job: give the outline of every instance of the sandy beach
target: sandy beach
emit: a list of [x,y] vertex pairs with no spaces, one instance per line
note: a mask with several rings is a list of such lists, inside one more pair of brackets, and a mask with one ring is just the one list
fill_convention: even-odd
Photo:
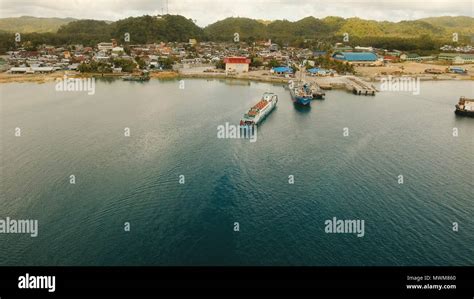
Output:
[[[469,64],[459,65],[468,70],[468,75],[464,75],[449,73],[445,73],[446,69],[450,67],[449,65],[432,64],[415,62],[403,62],[401,63],[390,63],[384,66],[372,67],[355,67],[357,75],[366,78],[370,80],[374,80],[378,77],[387,75],[398,76],[414,76],[424,78],[428,80],[442,80],[457,79],[474,80],[474,64]],[[426,69],[435,69],[445,72],[442,74],[436,75],[424,73]]]

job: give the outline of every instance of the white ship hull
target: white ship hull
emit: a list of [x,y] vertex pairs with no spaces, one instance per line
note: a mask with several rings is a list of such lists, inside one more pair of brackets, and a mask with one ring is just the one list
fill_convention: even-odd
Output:
[[270,93],[265,93],[262,98],[262,101],[266,101],[266,105],[262,108],[257,111],[254,115],[250,113],[254,107],[249,111],[249,113],[245,114],[243,119],[242,119],[240,124],[244,126],[247,125],[257,125],[261,123],[266,116],[276,107],[278,100],[278,98],[276,94]]

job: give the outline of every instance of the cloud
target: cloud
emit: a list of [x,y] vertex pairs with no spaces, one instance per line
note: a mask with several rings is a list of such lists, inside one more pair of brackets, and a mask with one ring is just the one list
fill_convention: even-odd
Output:
[[473,0],[432,0],[428,3],[424,0],[351,0],[226,0],[83,0],[71,0],[67,1],[49,0],[1,0],[1,17],[16,17],[26,15],[40,17],[70,17],[82,19],[116,20],[130,16],[153,15],[164,13],[168,10],[170,14],[180,14],[197,21],[197,25],[204,26],[227,17],[233,16],[248,17],[258,19],[272,20],[279,19],[297,20],[311,15],[320,18],[327,16],[356,17],[367,19],[395,21],[416,19],[426,17],[447,15],[452,16],[464,15],[473,16]]

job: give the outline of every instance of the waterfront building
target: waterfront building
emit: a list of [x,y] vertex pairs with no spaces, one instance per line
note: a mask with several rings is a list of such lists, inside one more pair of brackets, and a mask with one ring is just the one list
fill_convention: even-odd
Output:
[[364,66],[373,66],[380,65],[381,63],[378,59],[377,55],[371,52],[337,52],[332,55],[333,59],[345,62],[353,65]]
[[383,57],[383,61],[386,62],[397,62],[401,59],[397,56],[391,55],[386,55]]
[[279,66],[281,67],[276,67],[272,68],[271,73],[273,73],[279,75],[289,75],[293,74],[294,71],[293,70],[291,67],[283,66]]
[[231,73],[245,73],[249,71],[249,65],[251,61],[248,58],[244,57],[226,57],[224,60],[226,74]]
[[404,60],[409,61],[418,61],[420,56],[421,55],[419,55],[415,53],[410,53],[406,54],[404,53],[400,55],[400,59],[406,61]]
[[474,54],[451,53],[442,53],[438,55],[438,60],[445,61],[455,64],[457,64],[474,63]]
[[316,67],[315,68],[311,68],[306,71],[312,76],[329,76],[335,73],[334,70],[330,70],[322,68]]
[[50,73],[54,71],[54,68],[52,67],[42,67],[36,66],[38,67],[14,67],[10,68],[9,73],[23,73],[27,74],[42,73]]

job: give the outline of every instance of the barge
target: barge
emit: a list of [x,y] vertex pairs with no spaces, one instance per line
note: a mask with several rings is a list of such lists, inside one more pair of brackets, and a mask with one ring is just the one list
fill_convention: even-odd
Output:
[[459,100],[458,104],[455,105],[456,109],[455,110],[455,114],[458,115],[463,116],[474,117],[474,99],[470,99],[463,97],[462,96]]

